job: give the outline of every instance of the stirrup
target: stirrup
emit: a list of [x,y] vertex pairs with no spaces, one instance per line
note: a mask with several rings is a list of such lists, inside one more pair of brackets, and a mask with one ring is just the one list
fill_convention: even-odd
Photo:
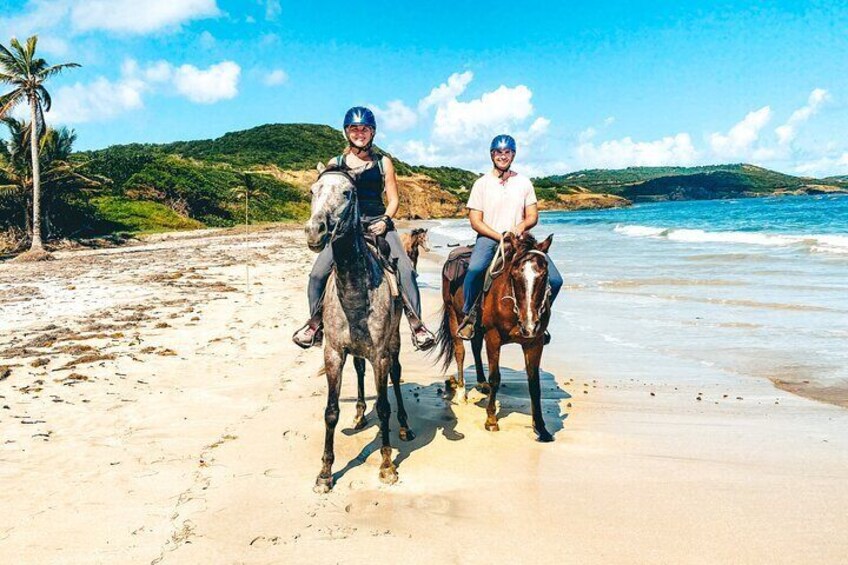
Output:
[[457,330],[457,337],[467,341],[473,339],[475,334],[476,318],[475,313],[469,313],[461,323]]
[[295,344],[304,349],[308,349],[314,346],[322,345],[323,339],[323,329],[322,324],[315,324],[310,320],[292,335],[292,339]]

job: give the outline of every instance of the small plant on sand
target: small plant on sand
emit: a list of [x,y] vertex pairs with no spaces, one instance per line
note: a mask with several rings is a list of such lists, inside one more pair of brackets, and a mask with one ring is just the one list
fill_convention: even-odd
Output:
[[43,114],[51,109],[52,101],[50,95],[44,86],[46,80],[68,68],[79,67],[78,63],[67,63],[56,65],[48,65],[44,59],[36,57],[37,36],[33,35],[22,45],[15,37],[10,41],[11,50],[0,43],[0,83],[12,86],[12,90],[0,96],[0,119],[20,103],[25,102],[29,104],[31,129],[30,144],[32,171],[33,203],[32,222],[32,237],[30,255],[32,259],[46,258],[46,253],[43,249],[41,232],[39,138],[47,130]]

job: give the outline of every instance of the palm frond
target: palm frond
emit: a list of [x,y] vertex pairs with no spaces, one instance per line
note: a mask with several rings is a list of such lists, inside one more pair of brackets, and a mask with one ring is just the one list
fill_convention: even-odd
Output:
[[4,117],[19,103],[25,98],[26,94],[24,90],[20,88],[18,88],[0,96],[0,118]]
[[35,53],[38,39],[38,35],[32,35],[27,39],[26,48],[26,52],[29,58],[29,61],[32,61]]
[[52,105],[52,100],[50,95],[48,91],[42,85],[37,88],[37,94],[41,100],[43,107],[43,112],[49,112]]
[[42,70],[37,73],[44,79],[46,79],[56,75],[69,68],[78,68],[82,66],[77,63],[65,63],[51,66],[46,68]]
[[5,72],[12,74],[22,74],[23,69],[17,57],[7,48],[0,43],[0,68],[3,68]]

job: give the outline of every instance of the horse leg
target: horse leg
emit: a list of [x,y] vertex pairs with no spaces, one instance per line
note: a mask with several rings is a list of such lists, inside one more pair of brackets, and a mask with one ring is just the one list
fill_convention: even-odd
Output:
[[353,424],[354,429],[359,430],[363,429],[367,423],[365,415],[367,407],[365,400],[364,384],[365,370],[365,360],[359,357],[355,357],[353,362],[357,376],[357,382],[358,386],[356,408],[356,413]]
[[394,352],[392,360],[392,364],[390,373],[392,385],[395,394],[397,405],[397,416],[399,424],[399,436],[402,441],[410,441],[415,438],[415,435],[408,425],[407,414],[405,410],[400,382],[402,369],[399,360],[399,352]]
[[315,492],[322,493],[328,492],[333,487],[332,468],[334,460],[334,434],[339,415],[339,396],[342,378],[342,370],[345,362],[346,354],[326,346],[324,350],[325,365],[328,387],[328,397],[325,412],[325,440],[324,453],[322,459],[322,468],[316,480]]
[[531,401],[531,409],[533,425],[538,441],[543,442],[551,442],[554,438],[547,430],[544,422],[541,404],[540,381],[540,364],[543,346],[539,339],[536,343],[523,346],[527,376]]
[[485,338],[489,370],[489,391],[487,407],[487,419],[485,425],[485,429],[489,431],[498,431],[499,429],[496,414],[496,396],[499,389],[501,380],[499,364],[499,360],[501,345],[501,337],[495,329],[486,333]]
[[387,393],[388,379],[388,373],[390,369],[391,361],[390,357],[384,354],[373,366],[375,377],[377,396],[376,408],[380,422],[380,430],[382,441],[381,451],[382,459],[380,470],[380,480],[387,484],[393,484],[399,479],[395,466],[392,461],[392,448],[390,442],[390,434],[389,423],[391,411]]
[[455,389],[455,397],[458,402],[467,402],[467,395],[465,387],[464,372],[465,348],[464,341],[457,336],[457,332],[459,323],[456,311],[451,307],[449,319],[449,325],[451,334],[454,344],[454,352],[457,369],[457,375],[446,382],[446,394],[449,394],[451,389]]
[[471,341],[472,352],[475,362],[475,366],[478,390],[484,394],[489,394],[489,388],[483,368],[482,358],[483,336],[481,335],[476,335]]

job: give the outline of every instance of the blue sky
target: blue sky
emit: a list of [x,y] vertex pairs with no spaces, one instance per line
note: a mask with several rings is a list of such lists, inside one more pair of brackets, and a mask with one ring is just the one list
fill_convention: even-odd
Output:
[[749,162],[792,173],[816,175],[848,173],[848,72],[848,10],[842,2],[606,2],[591,6],[584,2],[368,2],[291,2],[287,0],[67,0],[16,2],[0,0],[0,42],[38,32],[41,55],[53,63],[75,61],[84,66],[55,79],[50,87],[56,104],[47,120],[76,128],[81,150],[134,141],[153,142],[216,137],[226,132],[272,122],[307,122],[337,125],[348,106],[365,103],[376,109],[380,123],[378,143],[408,162],[485,170],[489,138],[500,132],[512,132],[520,141],[516,168],[535,175],[598,167]]

